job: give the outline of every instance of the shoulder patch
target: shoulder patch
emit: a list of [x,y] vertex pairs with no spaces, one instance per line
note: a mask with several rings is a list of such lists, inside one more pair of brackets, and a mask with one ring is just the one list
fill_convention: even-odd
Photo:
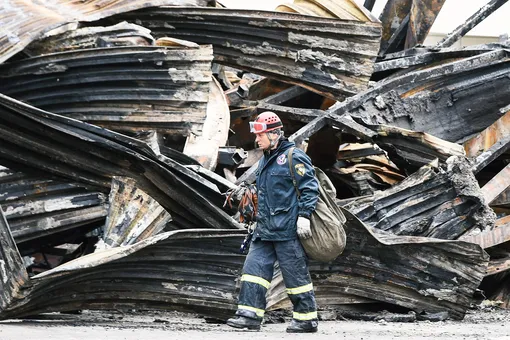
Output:
[[282,165],[286,163],[287,159],[285,154],[281,154],[281,155],[277,157],[277,164]]
[[301,176],[303,176],[305,173],[306,169],[304,164],[303,163],[299,163],[295,165],[295,169],[297,174]]

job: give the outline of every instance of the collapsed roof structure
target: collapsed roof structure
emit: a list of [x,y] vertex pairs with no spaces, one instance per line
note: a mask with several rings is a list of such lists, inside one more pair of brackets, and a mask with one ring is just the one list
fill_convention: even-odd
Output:
[[[330,264],[311,262],[310,268],[320,308],[339,311],[378,305],[415,310],[421,318],[433,314],[461,320],[479,288],[508,307],[510,296],[505,286],[509,279],[508,156],[509,41],[459,49],[447,47],[507,1],[491,1],[436,47],[421,47],[444,1],[389,0],[379,20],[370,13],[374,1],[366,1],[364,7],[350,0],[307,0],[278,6],[275,11],[234,10],[211,1],[186,0],[87,2],[52,1],[48,3],[8,0],[0,11],[3,37],[0,41],[0,249],[1,276],[0,318],[22,317],[45,312],[84,309],[137,308],[181,310],[223,320],[235,311],[238,282],[244,258],[238,249],[246,231],[225,201],[224,193],[243,182],[252,182],[260,151],[254,148],[246,121],[266,109],[282,117],[288,138],[307,151],[315,164],[326,171],[337,187],[338,203],[346,212],[347,247],[342,255]],[[276,274],[268,294],[268,308],[275,310],[289,307],[281,278]]]

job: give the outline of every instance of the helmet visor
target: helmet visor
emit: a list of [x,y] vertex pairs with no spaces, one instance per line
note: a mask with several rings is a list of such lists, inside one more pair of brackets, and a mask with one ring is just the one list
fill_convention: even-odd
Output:
[[266,123],[258,122],[249,122],[250,126],[250,132],[253,133],[258,134],[256,133],[261,133],[267,130],[267,125]]

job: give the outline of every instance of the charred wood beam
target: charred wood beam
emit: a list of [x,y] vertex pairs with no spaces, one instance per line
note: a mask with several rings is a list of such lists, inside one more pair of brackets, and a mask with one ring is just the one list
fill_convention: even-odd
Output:
[[383,55],[383,53],[392,52],[398,51],[402,49],[405,44],[405,38],[406,40],[408,25],[409,27],[410,14],[407,14],[402,20],[400,25],[394,32],[390,39],[388,40],[386,45],[379,50],[379,55]]
[[340,99],[353,95],[366,88],[379,47],[380,35],[380,23],[349,21],[279,12],[265,12],[211,8],[159,8],[135,11],[108,19],[109,24],[124,20],[136,23],[150,29],[154,37],[170,36],[203,44],[210,44],[214,46],[215,62],[297,85],[331,98]]
[[446,0],[413,0],[410,12],[410,18],[408,26],[404,49],[409,49],[424,42],[433,24]]
[[388,0],[379,18],[382,23],[382,32],[381,47],[378,55],[383,55],[389,52],[393,52],[389,48],[390,44],[390,40],[397,40],[396,36],[400,36],[400,40],[405,39],[405,34],[407,34],[407,25],[412,4],[412,0]]
[[287,119],[304,122],[308,123],[317,117],[323,115],[327,115],[325,111],[317,109],[307,109],[290,107],[276,104],[273,104],[261,101],[249,101],[245,100],[238,104],[235,109],[231,109],[231,116],[233,119],[250,117],[264,111],[271,111]]
[[466,156],[463,147],[455,143],[448,142],[425,133],[410,131],[391,126],[382,125],[374,128],[377,132],[377,136],[374,140],[374,142],[389,153],[390,157],[395,163],[403,168],[416,168],[428,164],[436,159],[445,162],[450,156]]
[[353,135],[367,142],[372,142],[373,138],[377,136],[376,132],[355,121],[349,116],[343,116],[339,117],[334,115],[328,115],[326,119],[327,119],[330,125],[338,128],[342,131]]
[[287,119],[292,120],[309,123],[315,119],[322,116],[326,116],[326,112],[322,110],[316,109],[306,109],[289,107],[262,102],[257,105],[257,112],[267,111],[271,111]]
[[[377,125],[382,124],[391,125],[414,131],[425,132],[448,141],[458,142],[484,129],[500,117],[500,108],[508,105],[507,90],[510,80],[507,76],[510,68],[507,50],[496,50],[461,60],[456,60],[441,65],[413,71],[397,77],[381,81],[373,88],[336,104],[327,111],[334,115],[350,114],[354,119],[359,119],[366,124]],[[427,114],[423,115],[423,106],[428,108]],[[459,119],[452,120],[452,116]]]
[[[81,309],[130,309],[135,308],[185,311],[225,320],[236,310],[236,279],[240,276],[245,256],[240,254],[238,250],[244,236],[242,231],[197,229],[184,231],[176,231],[164,233],[135,244],[111,249],[107,252],[92,254],[61,265],[32,278],[29,287],[16,285],[17,291],[1,290],[0,294],[8,298],[0,309],[0,319],[14,318],[46,312],[67,311]],[[4,247],[2,251],[16,251],[15,247]],[[16,270],[8,272],[16,275]]]
[[463,58],[467,58],[487,52],[495,48],[485,48],[481,45],[480,48],[469,48],[457,50],[439,50],[427,48],[418,48],[411,50],[406,50],[405,53],[397,53],[390,55],[386,55],[377,62],[374,67],[374,73],[398,69],[405,69],[414,66],[430,64],[435,62],[446,61],[449,59]]
[[510,135],[499,140],[487,150],[478,156],[475,160],[475,164],[473,168],[473,172],[476,173],[480,172],[484,168],[493,161],[499,157],[507,151],[510,147]]
[[[141,8],[156,6],[206,6],[212,1],[208,0],[155,0],[148,2],[144,0],[121,1],[116,0],[107,4],[99,0],[75,3],[64,0],[60,0],[48,2],[7,0],[3,5],[0,14],[0,26],[5,32],[9,32],[9,38],[0,40],[0,64],[20,51],[32,41],[41,37],[46,33],[52,31],[64,32],[70,29],[70,25],[65,24],[80,21],[84,22],[98,20],[116,14]],[[72,16],[65,14],[73,12]]]
[[510,186],[510,164],[504,168],[495,176],[487,183],[480,189],[482,193],[486,203],[489,204],[492,202],[503,192]]
[[437,48],[441,48],[448,47],[452,45],[481,22],[500,7],[505,4],[509,0],[492,0],[482,7],[462,24],[455,29],[451,32],[442,40],[436,45]]
[[144,45],[148,46],[154,44],[154,39],[150,34],[150,30],[137,25],[122,22],[116,25],[108,27],[90,27],[80,28],[34,41],[24,49],[24,53],[32,57],[40,55],[79,49],[85,49],[101,47],[125,46]]
[[19,166],[30,166],[38,169],[42,172],[109,189],[111,178],[115,176],[124,176],[134,178],[138,186],[159,202],[172,216],[176,224],[184,228],[192,228],[197,225],[215,228],[242,228],[225,212],[221,209],[223,198],[215,185],[170,158],[156,155],[148,145],[132,138],[88,124],[46,112],[17,101],[4,95],[0,95],[0,159],[5,159]]
[[386,5],[382,13],[380,18],[383,23],[383,33],[379,55],[382,55],[411,48],[419,44],[423,43],[427,35],[443,5],[446,0],[389,0]]

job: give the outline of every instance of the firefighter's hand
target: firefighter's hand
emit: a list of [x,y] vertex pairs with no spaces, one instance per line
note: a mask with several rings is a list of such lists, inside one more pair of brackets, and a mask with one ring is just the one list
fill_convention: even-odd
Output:
[[312,235],[310,224],[310,220],[307,218],[300,216],[297,221],[297,233],[300,239],[307,239],[311,237]]

